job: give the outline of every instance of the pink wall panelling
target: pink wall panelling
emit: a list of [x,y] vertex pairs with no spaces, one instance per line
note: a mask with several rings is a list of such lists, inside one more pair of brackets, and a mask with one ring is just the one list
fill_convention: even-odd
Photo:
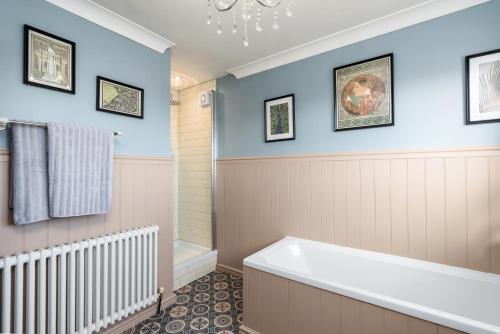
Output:
[[287,235],[386,253],[500,274],[500,147],[440,151],[372,153],[288,157],[224,159],[218,161],[217,189],[216,197],[219,264],[241,270],[243,258]]
[[9,154],[5,150],[0,152],[0,256],[4,256],[76,241],[143,226],[156,225],[160,227],[158,245],[159,262],[158,285],[165,287],[164,301],[173,296],[173,269],[172,208],[173,198],[172,187],[173,168],[171,159],[161,158],[118,156],[114,157],[112,208],[110,213],[104,215],[86,216],[64,219],[57,219],[21,226],[12,225],[11,212],[8,206],[9,186]]

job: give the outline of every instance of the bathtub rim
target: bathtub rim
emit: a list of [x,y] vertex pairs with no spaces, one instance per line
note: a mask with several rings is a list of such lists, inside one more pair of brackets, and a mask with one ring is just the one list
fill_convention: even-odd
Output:
[[382,253],[321,242],[287,236],[280,240],[245,258],[243,262],[244,266],[282,277],[320,289],[355,299],[437,324],[468,333],[500,334],[500,327],[495,325],[475,320],[451,313],[445,312],[425,306],[390,297],[380,294],[322,279],[308,277],[304,275],[284,268],[276,267],[262,263],[259,259],[277,247],[292,241],[310,244],[352,255],[362,256],[400,265],[456,276],[463,278],[483,281],[494,284],[500,285],[500,275],[463,268]]

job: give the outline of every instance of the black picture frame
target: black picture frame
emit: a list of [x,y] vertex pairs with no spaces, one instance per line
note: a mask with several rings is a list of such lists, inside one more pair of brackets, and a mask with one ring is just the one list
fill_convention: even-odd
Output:
[[[34,27],[24,24],[24,48],[23,79],[23,83],[25,84],[71,94],[76,94],[76,73],[75,69],[76,59],[76,43],[71,41],[55,35]],[[67,89],[44,84],[39,82],[36,82],[30,79],[30,75],[29,60],[30,55],[29,40],[30,32],[34,32],[45,36],[52,39],[56,40],[62,43],[68,44],[71,48],[71,64],[70,68],[71,72],[71,88]]]
[[[266,99],[264,102],[264,139],[266,143],[276,142],[280,142],[294,140],[296,139],[296,133],[295,110],[295,94],[290,94],[286,95],[274,98]],[[267,106],[269,102],[271,102],[283,99],[286,99],[291,97],[292,111],[291,113],[293,126],[292,125],[293,136],[289,138],[277,139],[269,139],[268,136],[267,112]]]
[[[390,53],[379,56],[367,59],[349,64],[340,66],[333,69],[333,100],[334,122],[333,126],[334,132],[348,131],[353,130],[376,128],[382,127],[395,126],[394,99],[394,53]],[[391,94],[390,100],[391,108],[391,122],[389,123],[380,124],[363,126],[347,128],[337,128],[338,119],[337,100],[337,71],[343,69],[382,59],[389,58],[390,62],[390,74],[391,86],[390,84]]]
[[465,111],[465,124],[468,125],[480,124],[493,123],[500,122],[500,118],[491,119],[487,120],[481,120],[471,121],[471,114],[471,85],[470,81],[471,73],[470,61],[475,58],[478,58],[494,54],[500,54],[500,49],[493,50],[466,56],[465,59],[465,87],[466,91],[465,98],[465,102],[466,106]]
[[[98,111],[110,113],[125,116],[142,119],[144,118],[144,89],[125,83],[121,82],[101,76],[96,76],[96,110]],[[140,115],[136,115],[124,112],[117,111],[105,108],[101,106],[101,84],[102,80],[107,82],[125,87],[138,91],[140,94],[140,108],[141,110]]]

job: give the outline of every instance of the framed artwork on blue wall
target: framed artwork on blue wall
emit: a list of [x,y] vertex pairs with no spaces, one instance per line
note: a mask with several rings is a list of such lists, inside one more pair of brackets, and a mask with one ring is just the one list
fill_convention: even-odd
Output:
[[393,90],[393,54],[388,54],[382,56],[335,68],[334,73],[334,131],[340,131],[394,125]]
[[97,76],[96,89],[96,110],[126,116],[144,119],[144,89],[120,82],[99,76]]
[[24,83],[27,84],[73,94],[75,94],[75,43],[27,25],[24,25]]
[[493,122],[500,122],[500,49],[466,57],[466,69],[467,103],[466,124],[488,123]]
[[294,94],[292,94],[276,98],[265,100],[265,142],[273,142],[291,140],[295,140],[295,113]]

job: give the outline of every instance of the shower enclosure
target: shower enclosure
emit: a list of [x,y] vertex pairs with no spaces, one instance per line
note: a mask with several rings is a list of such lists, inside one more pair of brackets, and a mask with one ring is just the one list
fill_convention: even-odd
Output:
[[202,104],[199,97],[206,92],[213,97],[215,89],[215,80],[198,85],[173,91],[171,101],[171,135],[174,166],[174,288],[176,289],[216,269],[216,258],[214,224],[215,220],[213,189],[215,173],[215,154],[214,98],[210,98],[207,104]]

